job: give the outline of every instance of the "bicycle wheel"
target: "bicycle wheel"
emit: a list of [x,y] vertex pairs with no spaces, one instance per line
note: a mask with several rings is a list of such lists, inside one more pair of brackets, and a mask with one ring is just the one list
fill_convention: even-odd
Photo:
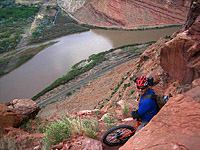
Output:
[[[102,140],[103,138],[103,143],[109,146],[116,146],[124,144],[130,137],[134,135],[135,132],[134,132],[130,134],[129,133],[135,130],[134,127],[127,125],[122,125],[112,128],[109,130],[104,134]],[[123,137],[123,139],[119,139],[122,137]],[[128,136],[125,136],[126,135]]]

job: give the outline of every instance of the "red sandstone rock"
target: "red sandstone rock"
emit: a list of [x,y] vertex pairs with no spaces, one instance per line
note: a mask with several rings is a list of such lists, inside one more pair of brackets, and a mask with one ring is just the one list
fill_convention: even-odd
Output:
[[36,116],[40,109],[38,105],[33,100],[29,99],[16,99],[12,101],[8,107],[12,109],[15,113],[19,115],[23,118],[25,119],[26,118],[34,118]]
[[51,146],[50,150],[59,150],[63,148],[63,142],[62,142],[57,145],[55,145]]
[[102,144],[101,142],[94,139],[88,138],[90,137],[80,136],[82,137],[78,137],[77,139],[72,145],[70,149],[71,150],[102,150]]
[[1,103],[0,104],[0,129],[10,127],[17,127],[21,124],[22,118],[18,115],[5,105]]
[[[98,25],[102,26],[119,27],[133,27],[140,26],[153,25],[170,24],[185,23],[190,3],[190,1],[188,0],[165,1],[161,0],[125,0],[127,1],[121,0],[102,0],[85,2],[85,4],[80,5],[76,3],[73,3],[68,0],[64,0],[61,5],[67,10],[72,12],[74,16],[83,22],[90,24]],[[72,7],[75,8],[76,9],[72,9]],[[75,5],[79,5],[78,7]]]
[[[192,70],[186,66],[187,64],[187,55],[185,56],[186,58],[184,59],[183,60],[184,54],[189,48],[195,43],[191,41],[190,38],[188,38],[186,34],[181,33],[174,39],[166,43],[161,50],[161,65],[164,70],[169,73],[169,75],[176,79],[178,79],[180,82],[187,83],[191,82],[193,76],[189,76],[186,80],[185,77],[187,74],[190,75],[192,74]],[[182,47],[183,43],[185,45],[184,48]]]
[[156,116],[152,120],[150,123],[135,135],[123,146],[118,150],[143,150],[141,149],[149,150],[147,149],[155,150],[160,149],[164,150],[173,149],[185,149],[198,150],[200,146],[200,117],[199,113],[200,103],[200,86],[196,86],[196,87],[187,92],[183,94],[178,95],[170,100]]
[[185,32],[178,34],[175,38],[164,45],[161,50],[161,65],[164,70],[169,73],[170,76],[178,80],[183,84],[190,83],[195,79],[199,78],[200,76],[200,42],[199,44],[200,38],[200,1],[198,0],[192,0],[192,3],[185,29],[187,29]]

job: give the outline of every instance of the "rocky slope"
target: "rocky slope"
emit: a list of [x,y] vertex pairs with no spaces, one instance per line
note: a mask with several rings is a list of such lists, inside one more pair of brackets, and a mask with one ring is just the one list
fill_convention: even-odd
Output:
[[[99,114],[96,116],[99,121],[99,127],[100,131],[97,136],[97,140],[101,141],[101,137],[106,131],[105,125],[100,118],[106,113],[113,113],[119,124],[128,124],[133,125],[135,121],[124,122],[123,119],[130,116],[130,114],[124,115],[122,114],[124,103],[129,107],[129,113],[133,110],[137,103],[136,99],[137,95],[135,86],[132,80],[137,76],[144,75],[149,76],[153,76],[155,80],[155,86],[152,87],[156,93],[163,94],[172,93],[173,97],[152,120],[148,125],[130,139],[120,150],[135,149],[141,150],[144,149],[190,149],[198,150],[200,146],[199,142],[200,138],[200,115],[199,111],[200,105],[200,69],[199,61],[200,57],[200,29],[200,19],[199,21],[200,4],[200,0],[193,0],[191,7],[193,8],[190,12],[186,25],[180,33],[175,33],[172,39],[168,39],[162,38],[146,49],[144,53],[138,59],[132,60],[113,69],[97,78],[92,80],[70,95],[66,95],[62,96],[61,100],[48,105],[40,110],[37,117],[45,118],[45,120],[50,122],[54,119],[58,119],[59,116],[67,113],[71,115],[93,117],[92,112],[95,112],[94,108],[100,109]],[[22,119],[20,115],[15,113],[13,108],[8,109],[7,106],[1,104],[0,111],[0,118],[3,119],[11,118],[10,124],[5,124],[0,122],[1,129],[4,128],[7,135],[14,137],[21,145],[22,149],[40,149],[42,144],[40,140],[43,134],[31,134],[13,127],[19,126],[19,124]],[[112,150],[118,149],[120,147],[108,147],[98,142],[81,136],[76,139],[71,141],[72,144],[63,144],[57,145],[57,147],[77,150],[82,149],[87,145],[88,149],[93,148],[97,149]],[[34,102],[32,107],[36,108]],[[16,125],[14,120],[18,120]],[[86,109],[86,111],[79,111]]]
[[175,1],[169,0],[115,0],[97,0],[99,1],[93,0],[79,0],[75,2],[71,0],[65,0],[60,3],[62,6],[64,8],[70,12],[78,19],[85,23],[97,25],[101,26],[120,27],[132,28],[136,26],[150,26],[168,24],[174,24],[185,23],[190,4],[190,0],[179,0]]

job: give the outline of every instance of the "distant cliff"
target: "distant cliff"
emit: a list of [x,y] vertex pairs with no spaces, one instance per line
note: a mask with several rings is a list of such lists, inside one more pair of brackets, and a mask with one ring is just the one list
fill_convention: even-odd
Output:
[[185,23],[189,9],[190,4],[190,0],[178,0],[174,1],[170,0],[97,0],[99,1],[93,0],[78,0],[75,2],[71,0],[64,0],[61,5],[68,11],[72,13],[76,18],[84,22],[91,24],[103,26],[110,26],[129,27],[153,25],[174,24]]

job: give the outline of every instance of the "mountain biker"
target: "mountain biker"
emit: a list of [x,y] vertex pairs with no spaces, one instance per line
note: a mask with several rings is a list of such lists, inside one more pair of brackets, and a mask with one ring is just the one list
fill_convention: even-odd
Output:
[[131,116],[132,114],[133,119],[140,119],[141,123],[138,128],[136,132],[137,132],[149,122],[157,113],[157,107],[156,102],[149,97],[149,95],[153,95],[153,91],[149,88],[149,81],[147,77],[143,76],[135,78],[135,82],[137,87],[137,91],[139,94],[138,101],[139,99],[139,109],[136,111],[132,111]]

